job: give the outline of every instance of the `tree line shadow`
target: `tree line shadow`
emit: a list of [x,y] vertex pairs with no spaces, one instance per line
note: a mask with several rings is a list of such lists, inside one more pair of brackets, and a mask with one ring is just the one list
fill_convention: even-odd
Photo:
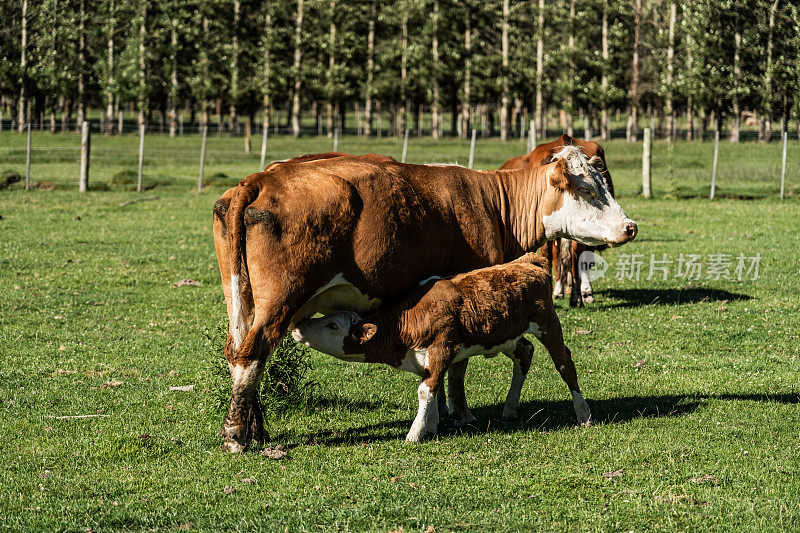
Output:
[[649,305],[678,305],[704,302],[748,300],[752,299],[750,295],[735,293],[721,289],[697,287],[688,288],[646,289],[639,288],[629,289],[617,289],[611,288],[602,290],[597,293],[604,299],[608,298],[623,301],[618,303],[606,303],[601,300],[598,306],[605,308],[628,308]]
[[[800,404],[800,395],[791,393],[763,394],[694,394],[621,397],[601,400],[588,400],[592,411],[595,424],[618,424],[640,419],[671,418],[685,416],[693,412],[707,400],[773,402],[788,404]],[[463,428],[456,428],[448,419],[439,424],[438,438],[443,439],[462,434],[478,434],[488,432],[511,434],[533,431],[548,432],[575,426],[575,417],[572,402],[567,400],[559,401],[546,401],[531,400],[520,403],[517,421],[502,423],[503,403],[470,409],[477,419],[476,423]],[[362,425],[334,433],[327,430],[306,435],[308,441],[330,446],[358,443],[391,441],[402,439],[410,427],[412,419]]]

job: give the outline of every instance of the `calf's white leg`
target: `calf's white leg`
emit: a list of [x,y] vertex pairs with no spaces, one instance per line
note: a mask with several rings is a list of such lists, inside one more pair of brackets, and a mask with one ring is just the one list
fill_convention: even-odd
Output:
[[431,407],[435,400],[435,395],[430,389],[425,380],[422,380],[418,388],[418,393],[419,405],[417,414],[413,423],[406,437],[406,442],[419,442],[426,434],[430,425],[429,420],[429,416],[432,410]]

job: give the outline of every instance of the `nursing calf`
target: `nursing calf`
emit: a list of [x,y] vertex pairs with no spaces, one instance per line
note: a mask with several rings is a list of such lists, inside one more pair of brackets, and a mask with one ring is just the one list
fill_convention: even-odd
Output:
[[476,355],[493,356],[503,352],[514,361],[512,381],[503,412],[503,418],[516,418],[521,390],[531,363],[533,346],[523,335],[527,333],[536,336],[548,351],[559,373],[571,390],[578,424],[591,423],[591,413],[580,391],[570,351],[564,344],[561,326],[553,307],[551,279],[546,260],[536,254],[529,253],[512,262],[476,270],[449,278],[427,281],[397,303],[386,306],[363,319],[355,312],[341,311],[318,318],[305,318],[291,331],[294,339],[320,351],[348,361],[382,363],[417,374],[422,378],[418,388],[419,410],[405,440],[417,443],[427,433],[436,433],[439,419],[437,396],[442,388],[443,377],[452,364]]

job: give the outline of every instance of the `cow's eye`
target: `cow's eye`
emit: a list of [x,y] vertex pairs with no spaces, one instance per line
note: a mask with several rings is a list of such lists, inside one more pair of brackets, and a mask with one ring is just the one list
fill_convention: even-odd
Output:
[[335,331],[339,329],[339,328],[338,324],[332,322],[327,324],[326,323],[326,327],[330,329]]
[[592,198],[596,197],[594,192],[591,188],[587,187],[579,187],[579,191],[584,194]]

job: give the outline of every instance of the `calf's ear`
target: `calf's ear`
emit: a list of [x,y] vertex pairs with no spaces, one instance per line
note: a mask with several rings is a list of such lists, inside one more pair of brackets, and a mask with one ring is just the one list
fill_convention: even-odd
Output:
[[350,332],[351,336],[353,336],[357,342],[362,343],[362,344],[368,341],[374,336],[377,331],[377,325],[370,323],[363,322],[359,322],[353,326]]
[[568,170],[566,160],[564,159],[558,159],[549,174],[549,181],[556,189],[564,191],[571,189],[572,185],[570,178],[570,174]]

